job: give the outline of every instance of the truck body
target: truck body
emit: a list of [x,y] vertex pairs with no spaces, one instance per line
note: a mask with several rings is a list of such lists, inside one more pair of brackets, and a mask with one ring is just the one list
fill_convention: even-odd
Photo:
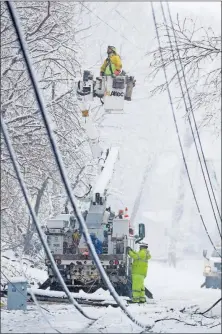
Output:
[[[107,209],[107,200],[106,196],[108,187],[111,179],[116,161],[118,157],[118,148],[112,148],[101,155],[103,162],[101,167],[102,171],[98,177],[96,183],[91,192],[88,210],[82,213],[92,240],[97,240],[98,248],[94,245],[100,260],[111,282],[119,295],[130,296],[131,286],[131,275],[130,270],[132,261],[127,255],[126,248],[128,246],[136,250],[136,244],[145,237],[145,228],[143,223],[139,225],[140,231],[138,237],[135,237],[132,232],[133,230],[130,224],[130,219],[128,214],[115,214],[109,206]],[[48,220],[46,229],[47,241],[58,267],[70,291],[77,292],[81,289],[86,292],[93,292],[100,288],[106,289],[105,285],[90,253],[76,218],[73,214],[62,214],[52,219]],[[60,290],[61,288],[57,278],[53,272],[50,261],[46,258],[46,264],[48,268],[48,277],[47,284],[53,290]],[[40,288],[47,288],[46,283]]]
[[210,257],[208,259],[207,255],[207,251],[205,250],[203,251],[203,255],[205,259],[204,262],[204,268],[203,275],[205,278],[205,287],[208,288],[220,288],[221,290],[221,275],[222,271],[221,254],[221,246],[216,247],[216,250],[213,250]]
[[[72,236],[76,227],[69,222],[70,217],[67,216],[63,218],[55,219],[50,221],[46,232],[47,236],[47,241],[50,247],[58,267],[69,289],[77,293],[81,289],[86,292],[93,292],[100,288],[106,289],[95,264],[82,235],[78,246],[74,245]],[[129,234],[129,220],[121,218],[113,218],[112,213],[107,215],[108,211],[104,210],[101,215],[97,214],[97,218],[98,226],[88,226],[89,233],[95,235],[102,243],[102,254],[98,254],[100,260],[109,278],[119,295],[129,295],[130,281],[130,270],[131,260],[126,253],[126,247],[129,246],[135,250],[135,238]],[[46,260],[46,264],[48,267],[48,273],[50,280],[50,286],[52,290],[60,290],[60,285],[52,270],[50,261]],[[92,219],[94,212],[89,210],[86,220],[90,220],[91,223],[97,221]],[[107,218],[107,222],[103,222],[104,214]]]

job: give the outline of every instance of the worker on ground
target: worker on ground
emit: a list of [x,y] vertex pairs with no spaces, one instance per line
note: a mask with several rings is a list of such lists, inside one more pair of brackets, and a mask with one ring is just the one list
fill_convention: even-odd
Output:
[[117,216],[114,217],[116,218],[123,219],[124,214],[124,210],[120,209]]
[[146,302],[145,291],[144,280],[147,275],[148,267],[148,261],[151,257],[150,253],[148,249],[148,244],[142,243],[141,242],[139,252],[137,252],[133,250],[129,247],[127,247],[127,252],[129,256],[133,259],[132,270],[132,302],[135,303],[144,303]]
[[174,243],[171,243],[168,250],[168,260],[169,266],[174,266],[172,267],[176,268],[176,251]]
[[121,72],[122,68],[122,64],[120,56],[117,54],[116,49],[114,46],[108,46],[107,51],[108,56],[104,62],[100,69],[100,76],[114,76],[112,75],[118,76]]

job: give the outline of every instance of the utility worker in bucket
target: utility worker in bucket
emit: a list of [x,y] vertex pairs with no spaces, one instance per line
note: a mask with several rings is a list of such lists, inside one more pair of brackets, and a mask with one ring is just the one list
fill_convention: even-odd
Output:
[[141,243],[139,252],[137,252],[133,250],[129,247],[126,249],[129,256],[133,259],[132,270],[132,302],[135,303],[145,303],[146,301],[145,291],[144,280],[146,278],[148,269],[148,262],[151,257],[150,253],[148,249],[148,244],[144,243]]
[[100,69],[100,76],[110,76],[114,75],[117,76],[121,73],[122,67],[122,62],[120,56],[117,54],[116,49],[114,46],[108,46],[107,51],[108,56],[104,62]]

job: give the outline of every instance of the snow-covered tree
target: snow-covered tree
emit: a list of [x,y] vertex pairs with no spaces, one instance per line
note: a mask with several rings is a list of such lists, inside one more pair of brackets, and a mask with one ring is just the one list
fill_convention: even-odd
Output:
[[[177,108],[182,107],[185,114],[183,98],[180,88],[178,74],[180,79],[187,104],[188,110],[187,116],[189,116],[191,111],[183,76],[185,75],[192,104],[193,110],[198,118],[198,127],[209,124],[213,125],[215,133],[220,133],[220,124],[218,121],[220,116],[221,82],[221,66],[220,62],[221,54],[221,36],[216,36],[212,28],[207,28],[198,26],[197,22],[185,17],[183,21],[177,14],[177,20],[171,26],[170,22],[158,24],[158,29],[160,37],[163,62],[161,58],[160,49],[158,48],[148,54],[152,59],[150,65],[151,70],[149,77],[155,78],[161,80],[159,74],[163,74],[163,66],[166,69],[171,92],[175,97],[174,102]],[[177,193],[177,198],[172,215],[172,228],[176,231],[171,238],[171,246],[176,249],[176,241],[179,237],[179,233],[184,213],[184,203],[187,181],[187,175],[183,161],[182,159],[179,174],[179,181]],[[183,136],[183,146],[186,158],[188,156],[193,143],[191,132],[187,124]],[[152,96],[166,91],[167,87],[167,82],[157,81],[158,83],[151,91]],[[177,73],[174,61],[175,59],[179,73]],[[180,60],[183,67],[183,71],[181,70]]]
[[[75,79],[81,72],[81,45],[85,30],[89,30],[91,26],[85,26],[83,18],[88,14],[79,2],[61,2],[50,1],[46,2],[16,2],[16,8],[22,23],[22,27],[42,93],[51,119],[51,123],[68,172],[68,176],[73,185],[74,192],[77,196],[81,196],[88,191],[94,166],[87,136],[82,126],[81,112],[78,107],[75,91]],[[42,223],[51,215],[61,212],[65,200],[64,192],[39,110],[35,98],[32,87],[17,38],[5,4],[1,5],[1,110],[9,130],[13,146],[16,150],[17,158],[37,214]],[[5,144],[2,138],[1,145],[2,149],[1,164],[2,203],[1,208],[3,249],[22,245],[25,252],[29,252],[36,231],[31,221],[16,179]]]
[[[162,64],[159,48],[149,53],[152,58],[150,65],[151,70],[150,77],[154,78],[162,71],[163,66],[166,68],[169,79],[169,83],[179,87],[178,78],[174,63],[175,57],[179,70],[179,74],[184,90],[185,96],[187,95],[183,79],[183,74],[180,66],[179,52],[194,110],[196,112],[204,111],[202,115],[202,126],[209,123],[213,124],[218,133],[220,133],[220,124],[219,120],[220,116],[221,96],[221,36],[216,36],[212,28],[198,26],[197,22],[185,17],[183,21],[177,14],[177,19],[172,28],[170,22],[167,27],[164,22],[158,25],[161,42],[161,47],[163,56],[164,64]],[[151,91],[152,95],[165,91],[167,87],[165,82],[159,84]],[[183,106],[182,95],[175,101],[178,106]],[[168,36],[167,29],[168,29],[172,44],[173,54],[171,48]],[[174,34],[178,43],[176,45]]]

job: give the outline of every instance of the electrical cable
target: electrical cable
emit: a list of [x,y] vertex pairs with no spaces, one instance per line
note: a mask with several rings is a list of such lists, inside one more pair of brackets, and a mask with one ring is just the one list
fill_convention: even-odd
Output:
[[196,121],[195,117],[191,100],[188,87],[183,65],[182,66],[182,61],[180,55],[178,44],[175,33],[174,26],[172,19],[172,18],[169,5],[167,1],[167,6],[168,12],[170,19],[171,25],[173,29],[174,37],[176,45],[176,49],[178,54],[179,60],[181,67],[184,81],[187,94],[190,106],[190,109],[193,117],[194,125],[195,123],[195,128],[198,138],[204,162],[207,173],[210,183],[211,188],[214,198],[217,209],[220,219],[221,221],[221,215],[217,202],[212,184],[210,178],[209,171],[207,166],[205,157],[202,146]]
[[82,2],[82,6],[84,7],[90,12],[94,15],[102,22],[112,29],[113,31],[117,32],[120,36],[126,40],[135,47],[137,47],[137,49],[141,50],[145,50],[145,48],[142,48],[138,46],[134,43],[132,42],[126,37],[122,34],[116,29],[114,28],[110,25],[104,20],[101,18],[89,8],[84,4]]
[[[57,333],[61,333],[60,331],[53,327],[47,317],[43,312],[42,309],[46,310],[48,313],[48,310],[41,306],[40,306],[38,301],[37,300],[35,295],[31,289],[30,287],[30,294],[33,300],[42,316],[52,329],[56,331]],[[14,288],[15,287],[18,292],[26,299],[27,299],[27,295],[21,292],[21,290],[17,288],[15,284],[11,282],[9,278],[1,271],[1,274],[6,278],[7,282],[11,284]]]
[[38,309],[42,316],[52,329],[56,331],[58,333],[63,333],[61,332],[52,326],[51,323],[47,317],[42,310],[42,309],[38,302],[36,297],[31,288],[30,289],[29,291],[32,298]]
[[[186,111],[188,115],[188,119],[192,134],[196,150],[200,164],[203,176],[208,194],[213,212],[214,216],[220,236],[221,237],[221,233],[216,215],[211,197],[208,186],[203,167],[201,160],[200,154],[198,149],[195,137],[189,114],[188,106],[186,100],[184,91],[182,85],[180,76],[174,53],[173,51],[173,47],[167,21],[164,10],[163,5],[161,0],[160,6],[161,4],[161,9],[165,24],[170,45],[170,47],[173,58],[180,87]],[[221,218],[214,191],[206,162],[205,157],[202,146],[194,114],[190,97],[189,91],[188,89],[185,75],[184,70],[181,59],[177,41],[175,33],[174,28],[170,11],[170,8],[168,8],[168,13],[170,17],[172,30],[173,30],[175,42],[176,44],[176,48],[180,62],[181,69],[183,74],[183,78],[185,83],[186,90],[190,106],[191,111],[193,118],[198,139],[202,154],[203,159],[211,187],[211,188],[216,205],[219,214],[220,220]]]
[[[116,11],[117,6],[118,8],[120,4],[118,1],[118,4],[113,6],[113,8],[109,10],[109,11],[105,13],[104,18],[105,21],[106,19],[106,18],[110,17],[110,15],[115,9]],[[98,28],[101,23],[103,23],[101,20],[100,23],[96,26],[96,30]],[[87,9],[88,11],[88,8]]]
[[142,35],[141,31],[139,31],[136,27],[136,26],[131,24],[127,18],[126,20],[126,17],[122,14],[116,9],[115,8],[115,12],[123,19],[127,22],[129,26],[130,26],[141,36]]
[[203,312],[202,312],[197,313],[203,315],[208,312],[215,307],[218,303],[222,301],[222,298],[221,298],[217,300],[213,305]]
[[[134,66],[135,68],[135,63],[139,63],[142,59],[143,60],[147,53],[147,52],[146,48],[144,47],[142,48],[138,46],[132,42],[122,34],[116,29],[114,28],[110,25],[103,19],[100,18],[97,14],[92,11],[94,10],[92,10],[82,3],[81,3],[83,7],[84,7],[90,12],[94,15],[102,22],[112,29],[114,31],[117,33],[131,44],[134,46],[132,47],[138,47],[136,48],[142,51],[144,51],[146,50],[146,52],[139,60],[139,61],[137,60],[134,62],[133,63],[128,70],[129,73]],[[124,16],[123,18],[128,22],[128,21]],[[119,12],[117,10],[117,13],[121,16]],[[114,8],[110,11],[112,12],[115,8]],[[151,48],[153,44],[152,44],[150,48]],[[139,32],[138,30],[137,32]]]
[[16,288],[19,293],[24,297],[26,296],[16,287],[14,283],[12,283],[8,277],[1,271],[3,270],[0,271],[3,276],[4,276],[8,283],[9,283]]
[[169,97],[172,114],[174,122],[178,140],[184,163],[188,178],[192,192],[197,209],[199,215],[203,225],[206,233],[214,249],[219,255],[221,258],[221,256],[217,250],[209,234],[205,223],[198,204],[194,189],[191,180],[186,160],[180,136],[176,118],[173,104],[171,94],[170,92],[168,79],[165,66],[164,63],[162,51],[158,29],[154,7],[152,2],[151,1],[151,6],[154,24],[155,26],[156,34],[158,42],[159,50],[163,69],[164,73],[165,80],[167,87],[168,97]]
[[13,148],[10,140],[7,128],[1,114],[1,126],[4,139],[8,149],[15,172],[23,194],[31,216],[36,228],[38,234],[44,249],[52,265],[55,276],[57,276],[63,289],[67,296],[69,300],[80,313],[85,317],[91,320],[96,321],[97,319],[89,317],[85,312],[79,305],[75,300],[68,289],[59,271],[51,252],[48,245],[45,241],[43,232],[39,224],[35,213],[29,198],[28,192],[23,180],[23,177],[20,171],[19,165]]
[[[36,294],[32,291],[31,284],[30,287],[29,292],[34,302],[42,316],[51,328],[57,332],[57,333],[61,333],[60,331],[53,327],[51,323],[45,314],[44,315],[43,309],[47,311],[47,312],[49,311],[41,306],[40,305],[35,295]],[[23,268],[22,266],[22,273],[27,280],[28,282],[28,278],[27,278]]]
[[[134,317],[127,309],[119,297],[111,283],[101,263],[92,241],[86,224],[80,210],[75,202],[75,201],[70,184],[68,180],[66,170],[56,143],[53,131],[51,129],[50,120],[46,110],[42,96],[40,91],[35,73],[32,67],[31,61],[25,39],[21,30],[20,22],[13,4],[11,1],[6,1],[7,6],[14,26],[23,55],[36,98],[37,103],[39,107],[49,139],[56,162],[59,170],[60,175],[74,212],[78,221],[81,226],[83,235],[100,274],[114,299],[130,320],[137,325],[142,328],[150,329],[150,326],[146,326],[138,321]],[[45,247],[53,263],[55,263],[47,244],[46,244],[41,230],[39,226],[34,212],[29,202],[27,192],[24,186],[23,182],[21,182],[22,176],[18,168],[18,163],[16,160],[8,135],[2,116],[1,115],[4,131],[4,135],[7,145],[10,150],[10,153],[16,173],[24,194],[32,216],[35,219],[37,230]],[[83,311],[70,294],[69,294],[69,298],[79,311],[83,314]],[[60,281],[68,293],[69,291],[63,280],[57,267],[56,268],[60,276]],[[88,317],[84,312],[84,316],[88,318]]]

